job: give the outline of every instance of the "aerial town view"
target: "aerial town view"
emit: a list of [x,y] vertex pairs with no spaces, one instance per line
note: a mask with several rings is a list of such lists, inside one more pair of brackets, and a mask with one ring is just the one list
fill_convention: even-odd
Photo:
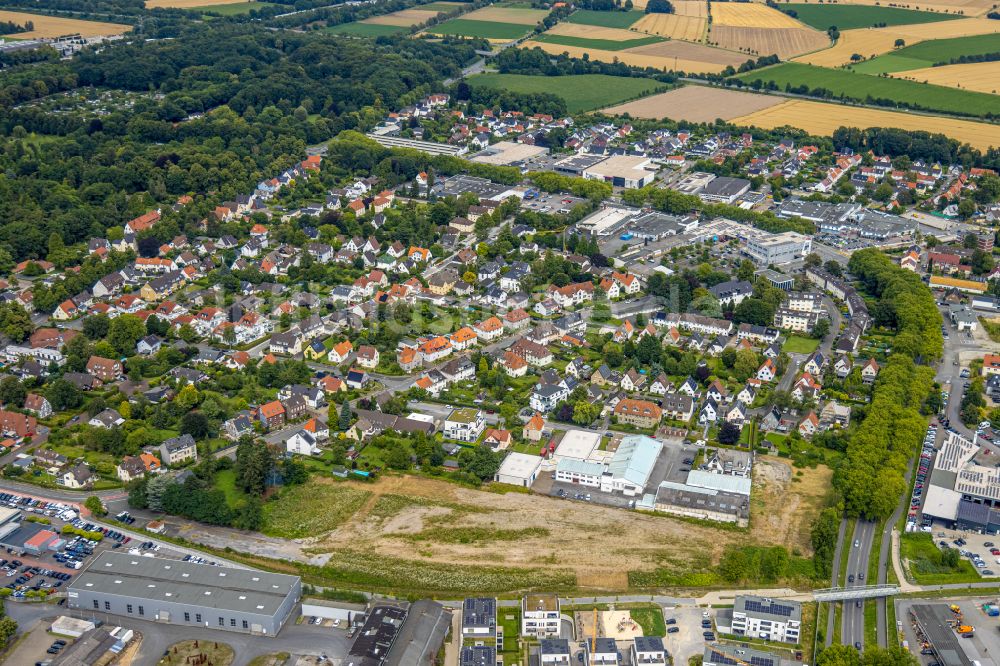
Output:
[[41,666],[1000,666],[1000,0],[258,0],[0,0],[0,665]]

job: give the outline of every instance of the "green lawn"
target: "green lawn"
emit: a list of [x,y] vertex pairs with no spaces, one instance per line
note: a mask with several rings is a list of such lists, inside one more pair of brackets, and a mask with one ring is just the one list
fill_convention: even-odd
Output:
[[593,39],[545,33],[535,38],[536,41],[558,44],[562,45],[615,51],[657,43],[666,40],[655,36],[650,36],[621,41],[617,41],[601,39]]
[[528,25],[485,21],[457,18],[425,29],[429,33],[502,40],[512,40],[520,38],[534,28]]
[[642,627],[644,636],[657,636],[661,637],[666,635],[666,628],[664,620],[662,608],[661,607],[637,608],[630,609],[631,618]]
[[570,23],[616,28],[627,28],[645,16],[643,12],[634,10],[628,11],[609,11],[577,10],[565,20]]
[[784,63],[735,77],[747,82],[760,81],[766,84],[774,83],[779,89],[800,93],[823,89],[831,92],[833,96],[865,102],[871,99],[891,100],[900,104],[926,110],[974,116],[984,116],[990,113],[1000,115],[1000,97],[988,94],[978,93],[941,86],[929,85],[910,81],[860,74],[849,70],[824,68],[797,63]]
[[392,35],[407,31],[408,27],[387,25],[361,23],[357,22],[351,22],[325,28],[326,32],[353,36],[374,37]]
[[424,11],[450,12],[461,8],[461,4],[452,4],[445,2],[433,2],[426,4],[413,6],[412,9],[416,9]]
[[468,78],[469,85],[502,88],[525,93],[551,93],[565,99],[569,113],[588,111],[649,94],[664,86],[660,83],[651,79],[619,77],[599,74],[570,75],[553,77],[509,74],[483,74]]
[[979,56],[992,53],[1000,53],[1000,33],[926,41],[899,49],[873,59],[852,65],[851,69],[860,73],[869,74],[889,73],[929,67],[942,63],[949,63],[963,56]]
[[252,10],[272,7],[283,6],[275,3],[261,2],[244,2],[239,3],[220,5],[208,5],[196,8],[200,11],[210,12],[224,16],[232,16],[246,14]]
[[956,19],[965,17],[955,15],[878,6],[847,5],[835,4],[793,4],[779,4],[779,8],[786,13],[790,10],[794,12],[798,20],[819,30],[825,31],[833,25],[842,30],[871,27],[877,24],[884,24],[888,26],[927,23]]
[[819,344],[820,340],[794,335],[790,335],[782,347],[782,351],[790,353],[796,353],[809,354],[816,350]]
[[226,497],[226,501],[230,508],[236,508],[244,498],[244,494],[236,487],[236,475],[234,470],[230,469],[218,471],[214,478],[214,483],[215,487],[223,491]]

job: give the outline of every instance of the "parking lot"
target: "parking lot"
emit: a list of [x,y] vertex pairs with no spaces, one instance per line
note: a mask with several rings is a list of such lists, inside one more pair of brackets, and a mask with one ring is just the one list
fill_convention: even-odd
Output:
[[586,201],[587,200],[581,198],[563,194],[549,194],[541,193],[531,199],[525,198],[520,207],[542,213],[555,214],[567,214],[573,207]]
[[1000,537],[993,535],[956,530],[939,529],[935,527],[933,533],[934,540],[939,548],[957,548],[962,556],[972,562],[978,572],[984,577],[994,577],[1000,569]]
[[703,653],[706,641],[703,634],[706,630],[702,626],[705,610],[696,607],[684,606],[685,607],[669,608],[664,609],[665,622],[674,622],[667,625],[668,632],[664,639],[664,645],[672,656],[674,664],[686,664],[689,658]]
[[[1000,618],[987,616],[982,608],[983,604],[996,602],[996,596],[969,599],[937,600],[902,599],[896,601],[896,615],[913,653],[923,665],[939,664],[943,666],[969,666],[975,661],[985,664],[992,659],[991,655],[1000,653]],[[975,628],[970,637],[959,636],[947,622],[953,622],[959,617],[948,608],[954,603],[961,610],[961,623]],[[918,624],[924,633],[918,633]]]
[[936,453],[937,427],[931,424],[926,431],[921,453],[915,471],[915,477],[907,521],[915,525],[919,520],[924,528],[930,525],[930,521],[922,519],[920,514],[923,500],[923,496],[931,470],[933,469],[934,457]]

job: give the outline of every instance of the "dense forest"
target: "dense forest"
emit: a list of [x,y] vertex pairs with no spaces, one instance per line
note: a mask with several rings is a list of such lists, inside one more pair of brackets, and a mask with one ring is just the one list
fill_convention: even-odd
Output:
[[[0,71],[0,125],[6,138],[0,141],[0,216],[7,222],[0,231],[0,240],[16,259],[40,256],[53,232],[70,244],[100,234],[161,203],[172,203],[182,194],[215,192],[215,199],[196,202],[187,212],[191,219],[203,217],[216,201],[249,191],[257,181],[300,160],[306,145],[323,142],[345,129],[368,129],[381,119],[385,111],[410,102],[438,87],[442,77],[453,76],[474,56],[472,45],[442,45],[414,39],[385,44],[362,40],[346,40],[318,33],[276,32],[252,25],[223,22],[186,27],[181,39],[122,44],[96,52],[87,52],[70,61],[47,62]],[[49,114],[28,102],[84,86],[107,87],[134,95],[133,107],[101,116],[84,113]]]

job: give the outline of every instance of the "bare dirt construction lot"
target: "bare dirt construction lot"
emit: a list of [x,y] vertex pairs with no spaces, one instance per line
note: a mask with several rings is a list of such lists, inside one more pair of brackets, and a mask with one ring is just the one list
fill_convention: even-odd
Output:
[[704,40],[707,18],[692,16],[685,16],[677,14],[664,14],[654,13],[645,16],[632,26],[633,29],[647,33],[670,38],[695,42]]
[[828,36],[813,29],[800,26],[793,28],[744,27],[727,25],[713,24],[710,29],[708,39],[709,44],[758,56],[777,54],[780,58],[785,59],[827,47],[830,43]]
[[1000,89],[1000,61],[991,62],[951,65],[911,70],[894,74],[894,78],[903,78],[926,83],[958,88],[992,94],[996,94]]
[[831,490],[832,470],[826,467],[799,470],[791,467],[787,461],[776,457],[759,456],[755,459],[753,492],[751,503],[751,534],[759,541],[771,539],[804,553],[811,553],[810,531],[813,519],[825,505],[827,497]]
[[[301,551],[314,557],[331,552],[335,561],[344,553],[377,553],[386,567],[418,569],[424,565],[464,572],[470,567],[506,567],[513,571],[543,568],[552,574],[570,575],[576,587],[620,591],[629,587],[629,573],[653,571],[667,563],[679,572],[704,572],[717,563],[726,545],[755,543],[795,546],[805,555],[809,553],[808,528],[829,485],[829,469],[804,470],[799,482],[786,461],[761,457],[754,485],[760,496],[755,500],[750,534],[695,524],[660,515],[651,515],[583,502],[517,492],[503,493],[474,490],[443,481],[410,476],[386,477],[372,484],[351,484],[372,493],[368,499],[347,521],[331,532],[300,541]],[[327,480],[314,480],[309,483],[333,483]]]
[[110,36],[124,33],[133,29],[129,25],[82,20],[43,15],[8,11],[0,11],[0,21],[11,22],[24,26],[29,20],[35,26],[32,31],[19,33],[9,36],[18,39],[53,38],[68,35],[78,34],[84,37]]
[[745,115],[780,104],[785,100],[778,97],[700,86],[687,86],[605,109],[604,113],[615,114],[627,113],[636,118],[660,119],[667,118],[692,122],[712,122],[718,118],[725,120]]
[[800,100],[791,100],[745,116],[730,119],[734,124],[760,127],[766,129],[788,126],[796,127],[817,135],[831,135],[833,131],[842,126],[862,128],[875,127],[892,127],[914,131],[919,130],[944,134],[984,151],[992,146],[1000,146],[1000,125],[946,118]]
[[881,28],[845,30],[841,32],[840,38],[834,46],[796,58],[797,61],[820,66],[835,67],[850,63],[852,54],[858,54],[867,59],[893,51],[896,39],[903,39],[908,46],[930,39],[942,39],[1000,32],[1000,21],[983,18],[970,18],[938,22]]

